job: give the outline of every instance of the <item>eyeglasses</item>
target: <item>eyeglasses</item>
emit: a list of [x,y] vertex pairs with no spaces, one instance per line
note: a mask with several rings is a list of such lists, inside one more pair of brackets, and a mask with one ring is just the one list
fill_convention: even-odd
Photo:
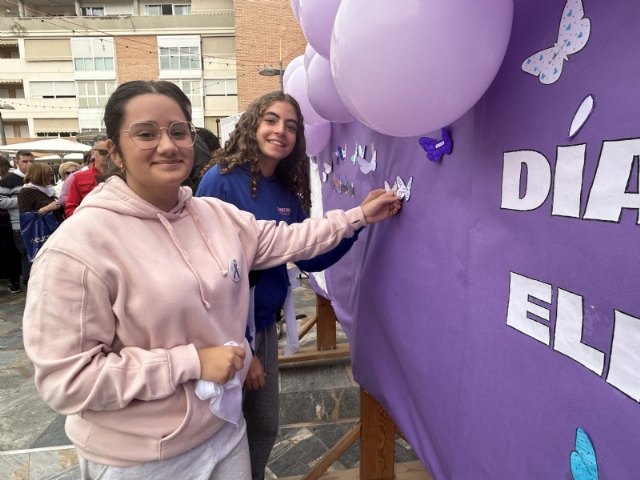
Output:
[[168,127],[160,127],[154,123],[148,122],[131,123],[128,130],[123,130],[123,132],[127,132],[135,145],[142,149],[147,149],[156,148],[159,143],[161,135],[161,130],[166,130],[169,136],[176,146],[181,147],[191,147],[195,142],[195,130],[192,124],[188,122],[174,122]]
[[71,174],[76,172],[78,170],[69,170],[62,172],[62,175],[67,176],[71,175]]
[[106,156],[110,153],[109,152],[108,150],[100,149],[92,149],[96,152],[102,156]]

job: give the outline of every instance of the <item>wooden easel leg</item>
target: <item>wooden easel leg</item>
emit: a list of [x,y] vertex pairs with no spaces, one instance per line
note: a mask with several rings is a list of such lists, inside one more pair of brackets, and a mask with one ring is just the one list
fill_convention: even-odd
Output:
[[360,392],[361,414],[360,463],[360,480],[392,480],[394,476],[394,454],[395,424],[389,415],[365,389],[361,387]]
[[317,317],[317,348],[319,351],[336,349],[337,344],[336,339],[337,325],[337,319],[330,301],[320,295],[316,295],[317,307],[316,305]]

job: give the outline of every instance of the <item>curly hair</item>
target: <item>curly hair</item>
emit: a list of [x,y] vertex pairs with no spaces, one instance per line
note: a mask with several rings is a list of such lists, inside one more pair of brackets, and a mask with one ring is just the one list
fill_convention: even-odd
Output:
[[295,110],[298,122],[295,145],[291,153],[279,162],[275,171],[276,178],[290,190],[298,199],[302,208],[308,213],[311,206],[309,168],[304,131],[304,121],[298,102],[291,96],[280,91],[275,91],[266,94],[253,101],[242,115],[226,143],[223,149],[218,150],[211,161],[211,165],[218,164],[222,174],[228,173],[238,166],[248,164],[251,170],[251,190],[252,196],[256,196],[260,171],[258,165],[260,154],[256,133],[263,116],[268,108],[275,102],[285,102],[290,104]]

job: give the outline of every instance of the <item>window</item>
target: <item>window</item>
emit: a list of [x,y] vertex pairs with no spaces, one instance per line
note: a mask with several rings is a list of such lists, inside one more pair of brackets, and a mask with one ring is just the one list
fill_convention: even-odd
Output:
[[93,37],[89,38],[71,38],[71,47],[74,64],[75,72],[85,72],[104,71],[115,72],[114,59],[114,46],[113,39],[108,37]]
[[200,63],[200,55],[198,47],[160,47],[159,57],[161,70],[198,70],[201,68]]
[[200,80],[168,80],[170,81],[178,86],[187,96],[190,100],[193,108],[198,108],[202,107],[202,86]]
[[74,82],[54,81],[48,81],[44,82],[30,82],[31,97],[36,98],[75,98],[76,94]]
[[36,132],[36,136],[39,137],[73,137],[77,136],[78,132],[67,132],[54,131],[50,132]]
[[91,81],[77,81],[79,108],[102,108],[104,107],[109,96],[115,90],[116,84],[112,81],[106,81],[95,80]]
[[69,39],[55,39],[51,38],[47,39],[31,39],[27,38],[24,40],[25,54],[25,60],[32,61],[70,60],[72,55],[70,48],[70,43]]
[[225,78],[221,79],[215,79],[217,80],[209,79],[206,80],[205,93],[206,96],[237,96],[237,79],[233,78]]
[[145,5],[145,14],[149,16],[174,15],[189,15],[191,11],[191,4],[155,4],[153,5]]
[[[194,35],[192,36],[176,36],[158,37],[158,57],[160,65],[160,71],[167,70],[189,70],[191,75],[195,74],[194,70],[202,70],[202,65],[200,51],[200,37]],[[186,74],[181,76],[190,76]]]
[[94,58],[74,58],[74,66],[76,71],[114,71],[114,63],[113,58],[107,57],[98,57]]
[[191,11],[191,5],[186,4],[184,5],[175,5],[173,6],[174,10],[174,15],[189,15]]
[[81,7],[81,15],[84,16],[104,16],[105,14],[105,9],[102,5],[102,7]]

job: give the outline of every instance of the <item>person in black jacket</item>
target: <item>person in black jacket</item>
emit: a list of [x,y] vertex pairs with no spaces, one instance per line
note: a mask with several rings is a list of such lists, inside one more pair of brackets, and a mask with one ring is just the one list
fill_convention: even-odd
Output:
[[[34,157],[32,153],[27,151],[17,151],[15,160],[16,169],[0,180],[0,208],[8,210],[10,217],[13,238],[13,242],[21,257],[21,266],[22,282],[26,286],[29,277],[30,265],[22,238],[19,219],[18,201],[17,196],[24,183],[24,178],[30,165],[34,162]],[[21,287],[19,279],[13,272],[9,280],[11,284],[9,288],[11,293],[17,293],[21,291]]]

